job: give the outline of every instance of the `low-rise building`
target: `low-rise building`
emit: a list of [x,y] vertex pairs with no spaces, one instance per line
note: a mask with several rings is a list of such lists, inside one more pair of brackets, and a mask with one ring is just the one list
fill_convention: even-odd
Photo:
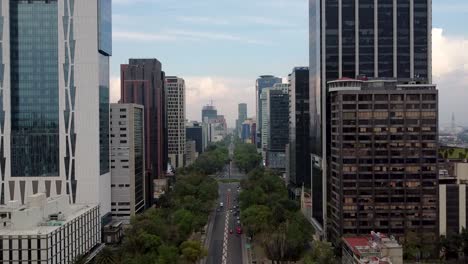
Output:
[[69,264],[73,262],[78,256],[88,254],[101,243],[101,225],[98,205],[90,205],[70,204],[70,198],[66,195],[46,199],[46,193],[38,193],[27,197],[25,205],[21,205],[20,201],[11,201],[0,207],[0,247],[0,260],[5,263]]
[[355,237],[346,237],[342,239],[343,243],[342,250],[342,264],[403,264],[403,250],[401,245],[392,237],[388,237],[379,233],[372,232],[371,235]]
[[193,140],[188,140],[186,143],[186,148],[185,161],[185,165],[188,166],[194,163],[197,157],[198,157],[198,153],[196,150],[196,142]]

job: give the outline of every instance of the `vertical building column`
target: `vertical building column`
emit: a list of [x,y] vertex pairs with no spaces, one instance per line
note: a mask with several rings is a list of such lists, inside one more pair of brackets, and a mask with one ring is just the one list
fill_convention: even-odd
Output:
[[393,77],[396,78],[398,77],[398,71],[397,73],[398,66],[397,68],[398,48],[398,43],[397,20],[398,16],[397,15],[397,0],[393,0]]
[[379,43],[379,38],[378,29],[379,31],[378,22],[378,0],[374,0],[374,77],[379,77],[378,70],[378,61],[379,61],[378,57],[379,49],[378,51]]
[[447,211],[446,204],[447,194],[447,190],[446,185],[440,185],[439,188],[439,235],[446,235],[447,229]]
[[428,68],[428,83],[432,84],[432,0],[428,0],[428,24],[427,22],[428,28],[428,38],[427,36],[428,41],[428,45],[427,49],[428,53],[428,64],[427,62]]
[[459,189],[459,209],[458,207],[459,213],[459,231],[462,232],[462,228],[466,228],[466,185],[464,184],[460,184],[458,185]]
[[360,72],[359,63],[360,63],[359,56],[359,46],[360,42],[359,37],[359,29],[360,25],[359,14],[359,0],[355,0],[355,66],[356,70],[355,74],[356,76],[360,75],[359,70]]
[[410,0],[410,78],[414,78],[414,0]]
[[343,26],[342,25],[343,21],[342,14],[342,0],[338,0],[338,41],[339,61],[338,68],[339,78],[342,78],[343,76],[343,72],[342,74],[343,68],[343,64],[342,47],[343,41],[342,30]]

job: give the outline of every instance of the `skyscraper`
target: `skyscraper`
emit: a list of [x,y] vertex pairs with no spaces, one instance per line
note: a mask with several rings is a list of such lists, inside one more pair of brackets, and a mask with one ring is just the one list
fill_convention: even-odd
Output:
[[169,161],[173,167],[178,168],[184,167],[184,156],[186,149],[185,110],[185,82],[182,78],[174,77],[166,77],[165,81],[166,97],[166,109],[168,133],[168,151]]
[[319,231],[326,231],[327,207],[327,184],[330,150],[329,140],[330,134],[330,125],[329,121],[330,110],[327,106],[327,82],[345,77],[352,78],[394,79],[401,83],[415,82],[420,83],[431,83],[431,0],[414,0],[410,1],[400,0],[362,0],[358,1],[348,0],[309,0],[310,94],[310,139],[312,170],[312,221]]
[[144,110],[141,105],[131,104],[111,104],[111,196],[112,216],[128,224],[130,223],[130,218],[136,214],[142,212],[145,208],[145,187],[144,132]]
[[262,91],[264,88],[268,88],[273,87],[273,85],[278,83],[282,83],[282,79],[281,78],[270,75],[261,75],[256,81],[256,112],[257,124],[259,124],[257,127],[257,147],[261,149],[261,134],[262,114],[261,103],[260,99]]
[[268,142],[266,150],[266,167],[273,169],[277,169],[283,171],[286,167],[286,146],[289,142],[289,97],[287,89],[275,88],[270,89],[266,89],[267,93],[267,126],[268,136],[267,140]]
[[164,177],[167,165],[166,125],[164,79],[164,73],[161,69],[161,63],[156,59],[130,59],[128,64],[121,65],[121,103],[125,104],[130,103],[144,105],[144,112],[145,119],[144,123],[145,131],[145,179],[147,188],[146,193],[147,206],[151,206],[153,202],[153,195],[154,191],[153,184],[153,180]]
[[4,204],[11,200],[25,201],[25,197],[40,192],[45,192],[47,196],[70,195],[72,203],[100,204],[101,216],[110,216],[109,121],[109,58],[112,54],[111,37],[111,0],[94,1],[84,6],[81,2],[66,0],[46,0],[28,1],[11,0],[0,2],[0,44],[2,56],[0,56],[0,124],[1,130],[0,163],[1,185],[0,203]]
[[309,136],[309,67],[295,67],[289,77],[290,88],[289,101],[289,157],[287,157],[289,165],[289,171],[287,171],[287,177],[289,180],[289,185],[290,193],[296,196],[300,193],[299,190],[303,187],[310,188],[310,165]]
[[438,132],[437,123],[437,90],[433,84],[398,84],[396,80],[373,80],[365,81],[350,79],[329,81],[330,123],[329,145],[331,150],[329,171],[330,175],[329,187],[330,193],[328,202],[330,215],[328,228],[331,241],[339,241],[343,235],[359,234],[368,234],[372,231],[388,233],[398,238],[404,237],[407,232],[416,232],[437,239],[437,194],[438,182],[437,149]]
[[247,104],[243,103],[240,103],[238,106],[238,118],[236,121],[236,131],[239,136],[240,136],[241,132],[241,128],[242,124],[247,118]]
[[208,123],[210,120],[214,120],[217,119],[218,115],[216,107],[212,105],[204,105],[202,109],[202,122]]

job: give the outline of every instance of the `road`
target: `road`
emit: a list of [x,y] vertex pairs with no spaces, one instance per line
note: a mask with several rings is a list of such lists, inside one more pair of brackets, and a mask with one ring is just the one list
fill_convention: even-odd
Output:
[[[214,212],[211,225],[213,226],[210,236],[207,260],[206,264],[239,264],[243,263],[242,245],[241,240],[241,235],[236,233],[237,221],[237,214],[233,214],[238,210],[236,209],[232,210],[234,206],[238,206],[238,189],[239,183],[223,183],[219,182],[219,193],[218,210]],[[220,179],[243,179],[246,175],[242,173],[232,164],[227,165],[221,175]],[[224,205],[221,209],[219,205],[221,201]],[[230,148],[230,153],[232,156],[232,145]],[[233,230],[232,234],[230,234],[230,230]]]

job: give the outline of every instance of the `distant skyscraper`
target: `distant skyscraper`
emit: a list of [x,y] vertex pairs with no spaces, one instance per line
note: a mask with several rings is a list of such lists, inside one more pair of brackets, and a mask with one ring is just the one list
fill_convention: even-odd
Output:
[[240,103],[238,106],[238,118],[236,122],[236,129],[239,136],[241,132],[241,127],[243,122],[247,119],[247,104],[244,103]]
[[142,212],[145,208],[145,187],[144,132],[144,110],[141,105],[131,104],[111,104],[111,191],[112,213],[113,218],[119,219],[126,223],[130,224],[130,218],[136,214]]
[[289,157],[287,157],[289,165],[289,171],[287,171],[292,195],[293,194],[298,195],[299,191],[302,187],[310,188],[310,173],[309,127],[309,69],[306,67],[295,67],[289,77],[290,86],[289,123]]
[[324,231],[322,227],[326,229],[327,210],[326,206],[327,192],[327,181],[329,177],[327,159],[331,150],[327,140],[330,135],[326,102],[326,92],[327,82],[345,77],[352,78],[386,78],[397,79],[401,82],[431,83],[431,30],[432,24],[431,1],[427,0],[362,0],[358,1],[350,0],[309,0],[309,10],[310,102],[310,139],[312,166],[312,200],[313,204],[312,217],[318,231]]
[[101,216],[110,216],[110,211],[109,120],[109,57],[112,53],[111,38],[111,1],[102,0],[86,5],[76,1],[64,0],[36,1],[3,0],[0,4],[0,51],[4,56],[0,56],[0,135],[1,139],[0,152],[0,204],[15,200],[25,203],[25,197],[43,191],[47,196],[70,195],[72,203],[89,204],[99,204]]
[[256,112],[257,124],[259,124],[257,127],[257,147],[260,148],[261,146],[261,133],[262,127],[261,129],[262,119],[262,111],[260,98],[263,89],[273,87],[273,85],[278,83],[282,83],[282,79],[281,78],[270,75],[261,75],[256,81]]
[[153,180],[159,178],[163,178],[167,167],[167,145],[165,103],[164,73],[161,69],[161,63],[156,59],[130,59],[128,64],[121,65],[121,103],[130,103],[139,104],[144,106],[145,126],[145,167],[146,174],[145,178],[147,187],[146,194],[147,207],[153,203],[154,192]]
[[190,122],[186,124],[186,137],[187,141],[191,140],[195,142],[195,150],[200,154],[205,151],[204,150],[205,146],[206,147],[207,142],[205,142],[203,124],[195,121],[194,122]]
[[186,149],[185,110],[185,83],[184,79],[176,77],[166,77],[166,82],[165,86],[166,90],[166,108],[167,116],[168,138],[168,150],[169,160],[172,166],[176,168],[184,167],[184,156]]
[[217,119],[218,115],[216,107],[212,105],[205,105],[202,110],[202,122],[207,122],[210,120],[212,120]]

